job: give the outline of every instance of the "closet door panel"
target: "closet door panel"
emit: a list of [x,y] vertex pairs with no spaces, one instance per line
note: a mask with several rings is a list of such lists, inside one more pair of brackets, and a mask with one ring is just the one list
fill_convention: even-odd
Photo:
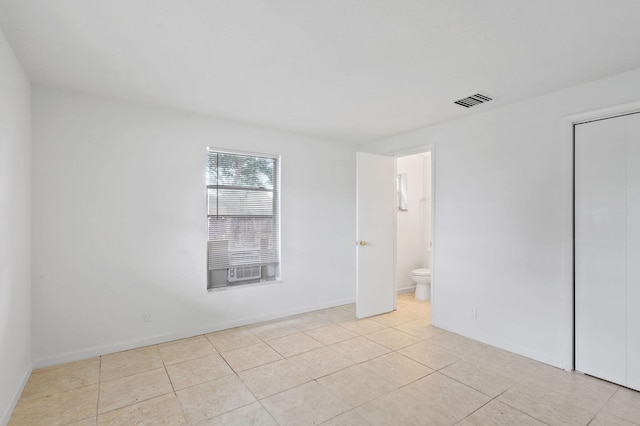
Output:
[[626,273],[627,277],[627,386],[635,389],[640,390],[640,114],[635,114],[630,116],[624,117],[627,146],[627,251],[627,268]]
[[626,145],[613,119],[576,126],[575,215],[576,336],[576,370],[622,384],[626,383],[627,346],[626,284],[626,166]]

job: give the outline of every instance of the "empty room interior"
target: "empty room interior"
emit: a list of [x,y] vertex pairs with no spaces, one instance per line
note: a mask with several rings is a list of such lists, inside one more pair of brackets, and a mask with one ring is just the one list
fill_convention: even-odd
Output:
[[0,0],[0,425],[188,424],[255,425],[428,425],[433,424],[640,425],[640,147],[640,2],[633,0],[452,1],[438,0],[326,0],[156,1]]

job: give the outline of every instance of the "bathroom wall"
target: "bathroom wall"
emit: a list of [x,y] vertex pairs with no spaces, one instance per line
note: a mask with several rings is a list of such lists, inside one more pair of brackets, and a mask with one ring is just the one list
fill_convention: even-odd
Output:
[[0,424],[6,424],[31,370],[31,305],[30,301],[31,281],[31,177],[30,88],[26,75],[4,37],[0,31]]
[[432,182],[432,152],[426,152],[423,157],[423,173],[424,179],[423,183],[424,193],[424,213],[425,235],[425,249],[427,252],[426,267],[432,268],[432,257],[433,227],[433,205]]
[[[397,174],[407,173],[408,211],[397,211],[396,232],[396,281],[397,291],[401,292],[413,290],[415,285],[410,276],[410,270],[422,267],[427,267],[429,262],[427,249],[430,238],[430,187],[430,159],[430,154],[416,154],[411,156],[399,157],[396,162]],[[429,181],[426,181],[425,176],[428,176]]]
[[[96,355],[355,301],[355,147],[321,139],[161,108],[37,87],[33,88],[33,206],[33,342],[34,364],[41,366]],[[281,155],[282,283],[206,292],[206,242],[207,236],[205,174],[206,146]],[[143,322],[144,312],[151,316],[151,322]]]
[[[640,69],[487,111],[480,110],[464,118],[399,135],[365,145],[363,149],[372,152],[390,153],[435,143],[435,210],[432,324],[561,368],[572,368],[573,281],[572,274],[572,120],[587,113],[608,114],[613,109],[637,110],[640,104]],[[471,307],[476,308],[477,316],[469,315]]]

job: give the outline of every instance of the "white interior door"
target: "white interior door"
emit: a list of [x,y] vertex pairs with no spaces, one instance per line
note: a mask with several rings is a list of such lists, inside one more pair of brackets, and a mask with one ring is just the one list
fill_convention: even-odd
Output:
[[627,169],[627,242],[627,286],[627,386],[640,391],[640,249],[640,114],[630,115],[629,134],[630,142],[627,147],[627,160],[629,165]]
[[640,389],[640,318],[637,307],[640,302],[640,190],[640,113],[583,124],[576,126],[575,169],[575,272],[576,370],[636,389]]
[[395,199],[395,162],[393,157],[362,153],[357,153],[357,280],[356,313],[359,319],[395,310],[394,261],[395,216],[396,212]]

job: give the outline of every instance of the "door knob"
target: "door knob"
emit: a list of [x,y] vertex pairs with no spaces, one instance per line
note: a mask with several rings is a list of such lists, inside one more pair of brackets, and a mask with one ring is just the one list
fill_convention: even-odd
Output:
[[365,246],[369,244],[365,241],[357,241],[356,244],[360,246]]

